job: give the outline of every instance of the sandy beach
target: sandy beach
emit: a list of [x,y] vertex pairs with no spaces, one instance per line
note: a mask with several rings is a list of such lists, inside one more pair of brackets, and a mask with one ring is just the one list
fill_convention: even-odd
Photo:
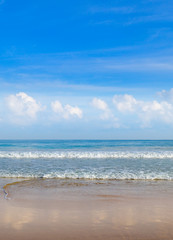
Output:
[[28,240],[33,239],[63,239],[119,239],[154,240],[173,239],[173,212],[172,199],[173,193],[172,186],[173,182],[163,181],[83,181],[60,180],[54,179],[21,180],[18,182],[13,179],[14,183],[10,185],[10,179],[3,179],[0,184],[5,186],[5,190],[8,194],[8,199],[4,199],[4,193],[1,189],[0,212],[0,225],[1,239],[7,240],[16,239],[24,239]]

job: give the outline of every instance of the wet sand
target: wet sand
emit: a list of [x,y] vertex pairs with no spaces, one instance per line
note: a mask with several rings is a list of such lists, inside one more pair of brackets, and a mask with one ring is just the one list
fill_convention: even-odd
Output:
[[[86,181],[78,180],[74,181],[66,180],[29,180],[18,182],[8,179],[2,180],[1,178],[0,184],[4,186],[9,198],[8,200],[4,198],[4,193],[1,189],[0,196],[0,239],[7,240],[24,240],[37,239],[43,240],[52,239],[67,240],[75,239],[90,240],[95,239],[102,240],[119,240],[123,239],[142,240],[166,240],[173,239],[173,206],[172,202],[173,194],[173,182],[163,181],[110,181],[106,182],[100,181]],[[13,184],[5,185],[12,182],[16,182]]]

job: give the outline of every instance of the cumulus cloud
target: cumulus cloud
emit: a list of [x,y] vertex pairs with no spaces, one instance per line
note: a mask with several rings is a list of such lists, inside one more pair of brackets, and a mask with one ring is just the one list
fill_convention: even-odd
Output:
[[11,95],[7,97],[6,102],[7,100],[7,105],[8,107],[14,115],[18,117],[18,119],[25,117],[28,119],[32,120],[36,119],[36,116],[38,112],[43,110],[43,108],[41,106],[35,99],[23,92],[19,92],[19,93],[15,95]]
[[94,98],[92,101],[92,105],[97,108],[101,110],[106,111],[108,110],[108,107],[107,103],[102,100],[98,98]]
[[112,114],[106,102],[101,99],[95,97],[92,101],[92,106],[102,111],[102,115],[101,113],[100,118],[104,120],[107,119],[112,118]]
[[55,101],[51,103],[52,110],[56,113],[63,113],[64,110],[61,103],[59,101]]
[[95,97],[94,99],[93,97],[92,103],[91,103],[93,107],[97,108],[99,110],[103,112],[101,113],[100,118],[103,120],[111,120],[112,122],[112,126],[116,128],[119,128],[120,126],[118,118],[117,119],[111,111],[106,102],[101,99]]
[[[155,100],[151,101],[146,101],[138,100],[134,97],[131,95],[124,94],[126,95],[115,95],[113,98],[113,102],[117,110],[118,111],[122,113],[128,114],[130,113],[136,115],[139,120],[140,120],[141,126],[149,126],[153,120],[156,121],[161,121],[167,123],[172,123],[173,121],[173,105],[171,102],[165,101],[159,101]],[[162,92],[162,94],[165,93],[166,92]]]
[[116,107],[118,110],[118,111],[122,112],[126,112],[126,111],[130,112],[134,112],[139,103],[140,102],[136,100],[133,96],[126,94],[124,95],[115,95],[113,98],[113,102]]
[[67,117],[67,119],[70,115],[73,116],[71,115],[76,116],[79,118],[82,118],[82,110],[78,107],[72,107],[72,106],[68,104],[66,105],[65,105],[64,109],[66,113]]
[[83,117],[83,113],[81,109],[80,108],[76,106],[74,107],[68,104],[64,106],[62,106],[62,105],[59,101],[55,101],[51,103],[51,107],[54,113],[56,113],[61,117],[65,119],[68,119],[73,116],[76,117],[81,118]]
[[154,101],[146,103],[145,101],[143,104],[142,109],[141,113],[140,113],[144,123],[144,126],[151,122],[153,120],[158,121],[162,121],[166,123],[172,123],[173,121],[173,106],[172,104],[167,102],[168,101],[163,101],[159,102],[155,100]]
[[[91,119],[97,117],[97,114],[99,114],[99,118],[104,121],[108,127],[130,127],[130,125],[134,126],[149,127],[154,126],[155,123],[173,124],[173,88],[168,91],[164,90],[158,93],[157,99],[149,100],[151,101],[142,100],[132,95],[127,94],[121,95],[115,95],[112,100],[112,103],[109,104],[102,99],[95,97],[92,100],[91,105],[95,108],[93,113],[90,115]],[[73,106],[69,104],[64,105],[59,101],[55,101],[51,102],[51,109],[54,114],[49,117],[45,114],[37,114],[45,109],[37,100],[23,92],[18,93],[13,95],[8,96],[5,100],[6,100],[5,107],[7,106],[8,112],[5,108],[3,109],[5,118],[18,124],[26,124],[31,123],[36,120],[38,116],[43,117],[43,120],[50,121],[52,117],[55,119],[65,119],[76,118],[83,119],[83,111],[77,106]]]

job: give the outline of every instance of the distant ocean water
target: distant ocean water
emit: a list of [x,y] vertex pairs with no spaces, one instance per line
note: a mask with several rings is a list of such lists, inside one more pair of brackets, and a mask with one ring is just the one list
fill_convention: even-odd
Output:
[[21,141],[13,140],[0,140],[0,178],[41,178],[78,179],[92,179],[115,180],[121,180],[126,179],[130,180],[134,179],[139,180],[173,180],[173,141],[169,140],[156,141],[148,140],[94,140],[19,140]]

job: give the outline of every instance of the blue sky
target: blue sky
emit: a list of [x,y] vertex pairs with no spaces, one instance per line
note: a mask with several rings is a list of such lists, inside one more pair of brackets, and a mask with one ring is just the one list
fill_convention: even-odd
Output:
[[141,1],[133,0],[105,1],[85,0],[63,1],[51,0],[47,1],[35,0],[26,1],[16,0],[0,0],[0,131],[0,138],[8,139],[25,138],[33,139],[37,138],[72,139],[80,138],[95,139],[172,139],[173,121],[173,33],[173,6],[171,0],[145,0]]

